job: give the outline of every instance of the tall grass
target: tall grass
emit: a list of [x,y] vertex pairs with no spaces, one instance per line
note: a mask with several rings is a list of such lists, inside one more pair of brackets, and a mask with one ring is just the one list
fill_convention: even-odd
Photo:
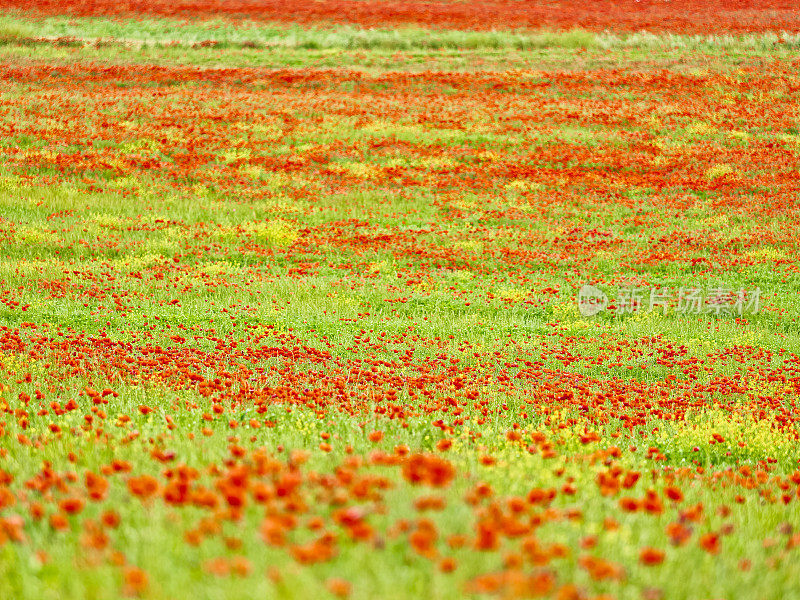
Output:
[[19,15],[9,14],[0,17],[0,44],[33,37],[50,38],[69,37],[95,41],[132,43],[157,46],[176,43],[189,46],[212,42],[215,47],[277,48],[306,50],[353,49],[399,51],[454,49],[487,50],[529,50],[553,48],[572,49],[610,49],[615,48],[696,50],[711,49],[767,50],[780,46],[787,48],[800,48],[800,34],[774,33],[743,35],[681,35],[644,32],[620,34],[582,30],[555,31],[551,30],[480,31],[432,30],[415,27],[384,29],[366,29],[349,25],[305,27],[293,25],[248,22],[240,23],[219,20],[196,22],[187,22],[171,19],[112,20],[101,18],[83,18],[51,17],[32,20]]

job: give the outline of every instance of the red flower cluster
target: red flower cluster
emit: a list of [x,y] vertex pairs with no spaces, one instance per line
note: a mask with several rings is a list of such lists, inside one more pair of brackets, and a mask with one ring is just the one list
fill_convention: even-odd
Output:
[[578,27],[595,30],[639,31],[643,29],[684,33],[711,33],[784,31],[797,32],[800,28],[800,16],[792,0],[674,0],[667,2],[660,0],[562,0],[558,2],[520,2],[516,0],[473,0],[469,2],[449,0],[317,0],[313,2],[269,0],[193,0],[187,3],[170,0],[127,0],[119,3],[109,0],[0,0],[0,9],[30,10],[48,15],[103,16],[126,16],[147,15],[186,18],[245,18],[265,21],[303,23],[353,23],[368,27],[411,25],[439,28],[468,29],[569,28]]

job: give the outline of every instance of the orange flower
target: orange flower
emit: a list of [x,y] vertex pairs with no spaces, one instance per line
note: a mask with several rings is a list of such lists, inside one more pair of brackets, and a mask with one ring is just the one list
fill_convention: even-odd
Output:
[[115,472],[129,472],[132,470],[132,466],[130,462],[126,461],[120,460],[115,459],[111,464],[112,470]]
[[606,517],[604,520],[603,526],[606,531],[614,531],[619,529],[619,524],[616,520],[611,517]]
[[240,556],[235,556],[231,561],[231,569],[234,574],[241,577],[245,577],[249,575],[252,570],[252,564],[246,557]]
[[743,559],[738,563],[738,567],[741,571],[745,572],[750,570],[752,566],[752,562],[748,559]]
[[294,559],[298,562],[305,565],[328,561],[332,559],[337,555],[336,540],[335,535],[326,533],[315,540],[308,544],[301,546],[294,546],[290,548],[290,552]]
[[652,490],[648,490],[641,504],[642,508],[647,512],[651,514],[661,514],[663,511],[663,505],[657,494]]
[[18,515],[9,515],[8,517],[0,518],[0,546],[6,538],[14,542],[24,542],[26,539],[24,532],[24,521],[22,517]]
[[474,578],[467,583],[467,591],[482,594],[494,594],[509,598],[540,597],[550,594],[555,586],[555,576],[550,571],[542,571],[531,575],[527,575],[517,570],[511,570],[498,573],[485,574]]
[[468,539],[466,536],[458,534],[452,534],[447,539],[447,543],[450,548],[453,549],[463,548],[467,543]]
[[702,503],[699,503],[686,509],[680,512],[680,516],[681,520],[687,521],[685,520],[691,521],[697,523],[702,519],[704,508]]
[[203,539],[202,533],[196,530],[192,529],[185,532],[184,535],[184,541],[188,544],[192,546],[198,546],[202,543]]
[[701,536],[699,540],[699,544],[701,548],[710,554],[715,555],[719,553],[721,548],[719,535],[715,533],[711,532]]
[[621,484],[624,489],[629,489],[635,485],[639,479],[641,475],[639,472],[633,471],[629,471],[625,476]]
[[142,594],[148,587],[148,574],[143,570],[134,566],[128,566],[124,572],[125,594],[130,596]]
[[548,505],[555,497],[557,492],[553,489],[548,489],[534,488],[529,493],[527,497],[529,503],[534,504],[541,504]]
[[95,525],[93,526],[87,527],[87,531],[81,536],[81,545],[87,548],[91,548],[97,550],[103,550],[108,546],[109,540],[109,536]]
[[260,531],[262,538],[267,545],[278,546],[283,546],[286,542],[285,533],[286,529],[284,525],[279,519],[272,517],[268,517],[261,523]]
[[560,587],[555,597],[558,600],[585,600],[586,596],[573,584],[567,584]]
[[349,596],[351,592],[351,584],[342,578],[334,577],[327,580],[326,585],[329,592],[335,596],[341,598],[345,598]]
[[208,573],[220,577],[227,576],[230,572],[230,565],[227,559],[223,557],[217,557],[212,559],[208,560],[203,563],[203,569]]
[[451,573],[456,569],[457,565],[455,560],[451,557],[447,557],[442,559],[439,563],[439,570],[444,573]]
[[662,550],[650,547],[645,547],[640,551],[639,558],[640,563],[647,566],[653,566],[662,563],[665,557],[665,553]]
[[494,523],[486,521],[481,521],[475,526],[477,535],[476,534],[475,548],[482,551],[496,550],[499,547],[500,541],[499,531]]
[[72,497],[63,499],[59,503],[59,507],[63,512],[67,514],[72,515],[80,513],[83,509],[84,505],[84,501],[81,499]]
[[672,486],[667,486],[664,491],[666,496],[671,500],[675,502],[681,502],[684,498],[682,491],[676,487]]
[[432,510],[443,510],[446,506],[446,501],[444,497],[438,496],[423,496],[415,499],[414,504],[415,509],[419,511]]
[[108,481],[105,478],[90,471],[87,471],[85,477],[85,485],[90,498],[93,500],[98,501],[105,499],[109,485]]
[[31,516],[34,520],[39,520],[44,516],[45,512],[45,508],[40,502],[34,501],[29,506],[29,512]]
[[455,470],[451,463],[435,455],[429,454],[412,454],[406,458],[403,464],[403,475],[406,480],[412,483],[423,483],[435,487],[444,487],[448,485],[455,475]]
[[419,554],[428,558],[432,558],[436,556],[437,552],[434,545],[438,538],[438,534],[434,523],[428,519],[419,519],[416,530],[411,533],[409,537],[409,542],[413,549]]
[[685,544],[691,536],[691,529],[679,522],[673,522],[666,526],[666,532],[669,537],[672,544],[678,546]]
[[11,507],[16,503],[16,499],[11,491],[4,487],[0,487],[0,510],[4,508]]
[[608,579],[621,580],[625,577],[625,571],[621,566],[605,559],[598,557],[585,555],[578,558],[578,564],[587,571],[592,579],[599,581]]
[[159,489],[159,483],[154,477],[147,475],[141,475],[143,476],[129,478],[127,482],[127,486],[131,494],[145,500],[155,495]]

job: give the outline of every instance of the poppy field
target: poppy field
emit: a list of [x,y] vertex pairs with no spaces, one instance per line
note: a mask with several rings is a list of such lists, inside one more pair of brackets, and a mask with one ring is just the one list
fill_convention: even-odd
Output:
[[[397,2],[393,0],[44,2],[0,1],[0,599],[320,598],[638,600],[782,599],[800,597],[800,461],[797,402],[800,391],[800,15],[790,1],[634,2]],[[606,303],[592,316],[578,303],[588,286]]]

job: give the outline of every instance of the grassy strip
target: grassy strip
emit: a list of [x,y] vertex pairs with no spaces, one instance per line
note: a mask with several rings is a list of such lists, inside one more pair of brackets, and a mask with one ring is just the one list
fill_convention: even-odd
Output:
[[530,50],[547,48],[582,49],[614,49],[627,48],[696,51],[731,50],[767,51],[776,47],[800,48],[800,34],[776,33],[745,35],[682,35],[641,32],[627,34],[597,33],[579,29],[567,31],[488,31],[431,30],[417,27],[382,29],[368,29],[347,25],[306,27],[248,22],[234,24],[229,21],[190,22],[171,19],[143,19],[117,20],[98,18],[49,17],[34,19],[18,15],[0,16],[0,43],[69,38],[77,40],[115,42],[139,45],[211,45],[224,48],[288,48],[309,50],[326,49],[401,50],[478,49]]

